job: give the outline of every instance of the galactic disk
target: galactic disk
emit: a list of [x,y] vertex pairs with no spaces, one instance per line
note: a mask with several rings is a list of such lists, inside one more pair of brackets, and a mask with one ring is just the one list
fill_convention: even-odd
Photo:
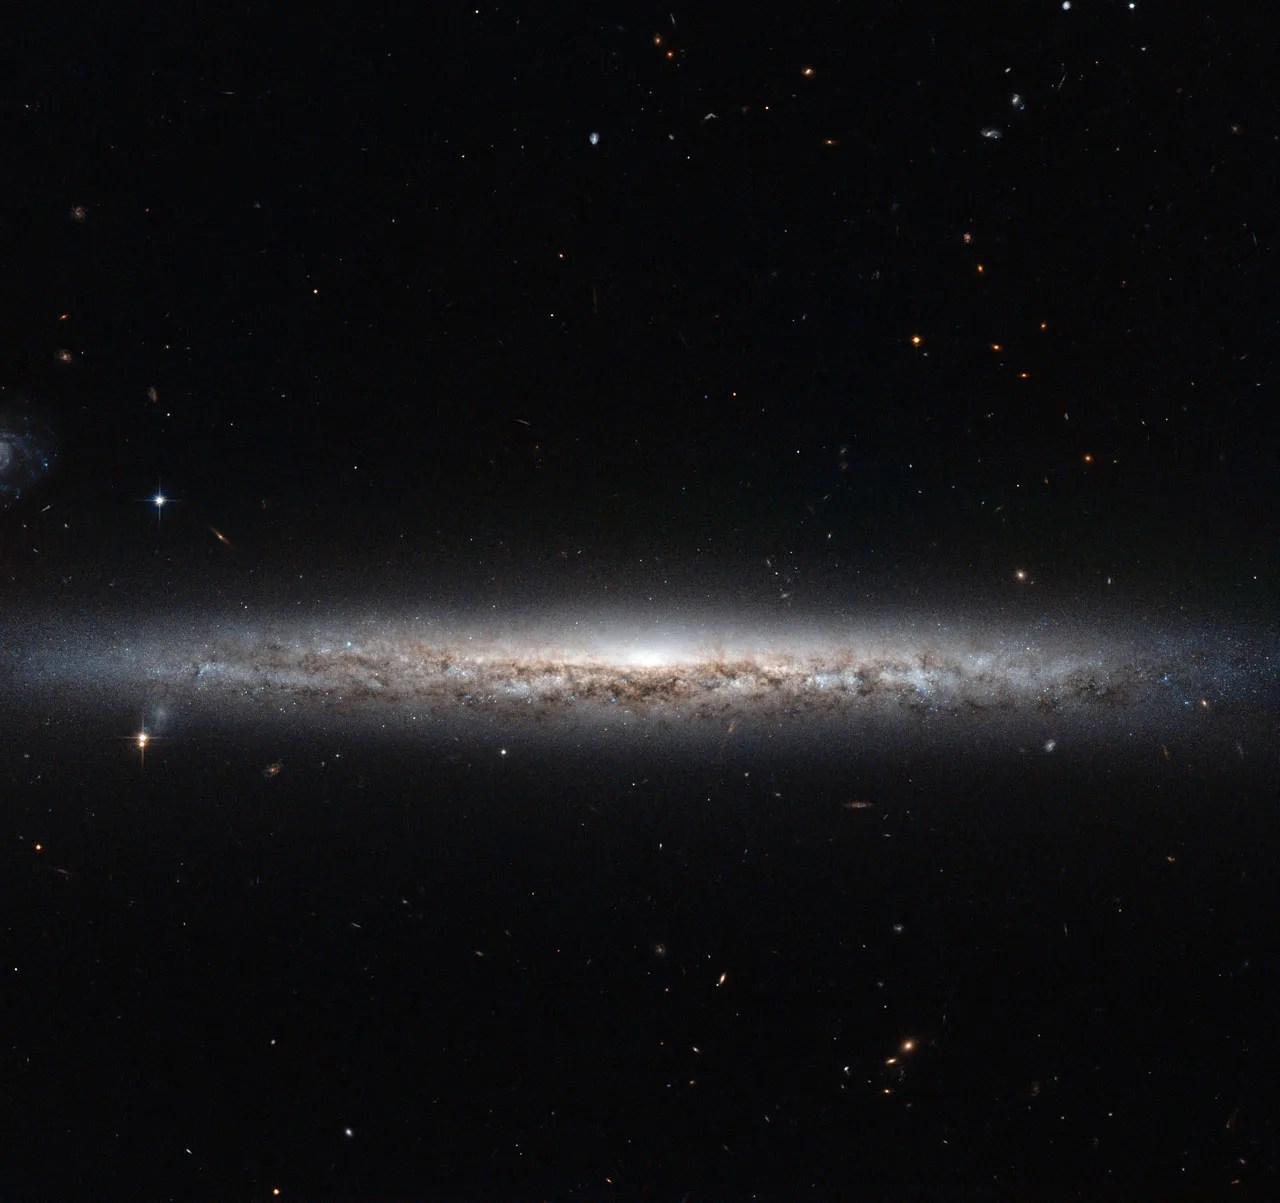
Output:
[[1044,622],[962,625],[923,620],[879,623],[744,624],[740,622],[602,622],[583,617],[480,624],[419,616],[286,622],[236,619],[203,624],[171,622],[163,630],[123,617],[108,634],[101,622],[76,630],[61,624],[10,652],[10,692],[33,706],[131,705],[138,713],[199,714],[232,722],[285,723],[295,732],[313,723],[356,730],[461,730],[471,725],[580,734],[585,731],[679,732],[693,740],[724,731],[854,733],[880,729],[906,739],[974,728],[1031,734],[1050,747],[1060,727],[1103,741],[1136,729],[1183,730],[1188,722],[1227,736],[1245,728],[1275,737],[1278,693],[1275,641],[1265,632],[1212,630],[1117,634]]

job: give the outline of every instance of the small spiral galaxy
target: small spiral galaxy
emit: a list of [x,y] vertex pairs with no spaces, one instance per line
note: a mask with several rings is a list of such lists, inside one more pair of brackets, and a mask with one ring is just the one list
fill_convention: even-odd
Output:
[[45,422],[24,407],[11,407],[0,411],[0,507],[13,502],[27,489],[39,482],[51,469],[56,457],[56,440],[52,430]]

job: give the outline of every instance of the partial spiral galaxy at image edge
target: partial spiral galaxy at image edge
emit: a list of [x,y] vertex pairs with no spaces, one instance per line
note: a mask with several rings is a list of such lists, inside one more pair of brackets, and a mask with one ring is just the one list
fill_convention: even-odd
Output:
[[20,404],[0,408],[0,507],[13,503],[27,490],[40,482],[52,470],[57,458],[57,440],[51,428],[37,415]]

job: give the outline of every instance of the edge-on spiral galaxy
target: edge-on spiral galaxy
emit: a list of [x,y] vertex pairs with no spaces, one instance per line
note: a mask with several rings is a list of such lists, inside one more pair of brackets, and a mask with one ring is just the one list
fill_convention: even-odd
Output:
[[1217,630],[1101,634],[1090,626],[988,625],[984,628],[911,620],[899,624],[809,623],[802,627],[702,621],[693,624],[555,619],[485,628],[416,616],[399,619],[121,623],[61,627],[54,639],[28,638],[9,658],[10,692],[37,706],[83,707],[108,701],[225,722],[369,731],[457,732],[475,724],[544,735],[633,732],[701,740],[730,731],[844,737],[876,730],[906,743],[933,738],[939,731],[1031,735],[1044,747],[1056,745],[1057,731],[1071,728],[1079,739],[1106,743],[1131,732],[1217,727],[1224,737],[1242,725],[1275,731],[1277,656],[1265,633]]

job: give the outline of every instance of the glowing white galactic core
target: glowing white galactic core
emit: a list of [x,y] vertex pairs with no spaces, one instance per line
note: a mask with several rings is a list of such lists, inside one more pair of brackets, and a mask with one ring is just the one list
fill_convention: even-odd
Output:
[[594,624],[583,620],[508,622],[505,631],[420,617],[406,619],[285,623],[214,622],[201,629],[178,622],[167,633],[119,620],[109,636],[101,623],[26,642],[10,656],[11,695],[72,709],[103,701],[259,724],[284,720],[296,732],[313,719],[349,729],[450,729],[473,722],[539,730],[685,732],[694,738],[711,730],[858,732],[880,727],[904,737],[968,724],[1036,730],[1038,748],[1057,748],[1063,723],[1104,742],[1120,731],[1194,721],[1202,731],[1242,724],[1275,734],[1279,692],[1275,639],[1268,633],[1148,632],[1122,637],[1034,622],[959,629],[943,623],[907,622],[900,627],[841,624],[718,629],[712,624]]

